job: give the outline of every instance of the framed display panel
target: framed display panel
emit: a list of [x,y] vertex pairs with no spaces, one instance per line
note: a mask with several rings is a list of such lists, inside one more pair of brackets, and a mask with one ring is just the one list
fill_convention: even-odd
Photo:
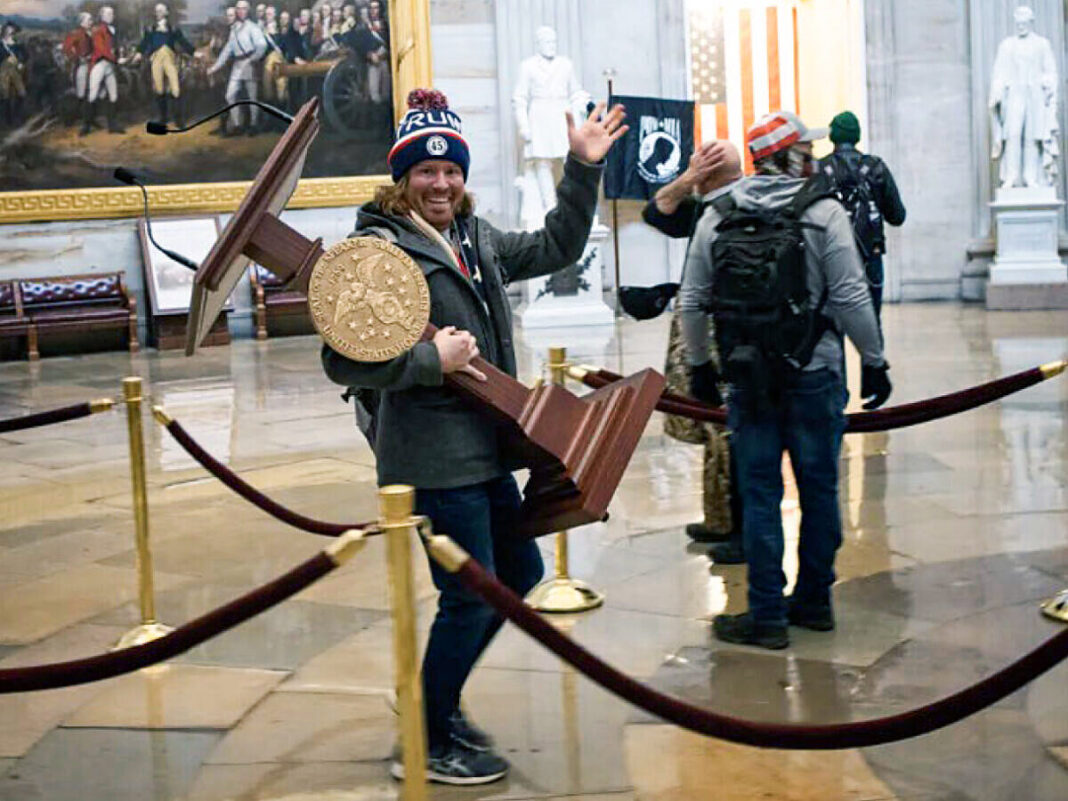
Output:
[[[189,313],[192,300],[195,272],[173,260],[153,246],[148,237],[146,223],[142,217],[138,223],[143,258],[145,286],[152,316],[185,315]],[[152,234],[161,246],[200,263],[206,258],[218,239],[221,228],[216,216],[157,218],[152,224]],[[228,297],[221,309],[227,311],[233,310],[232,298]]]
[[[12,191],[0,191],[0,223],[139,216],[143,213],[139,190],[114,185],[113,169],[120,165],[136,171],[147,180],[153,211],[175,213],[232,211],[237,207],[284,126],[262,113],[254,136],[213,136],[215,120],[189,133],[157,137],[145,133],[145,122],[160,118],[160,84],[172,125],[176,114],[187,122],[224,106],[232,63],[208,75],[229,37],[224,4],[210,0],[175,0],[166,6],[194,53],[181,52],[176,60],[178,98],[165,77],[158,84],[151,55],[137,56],[153,23],[155,3],[138,0],[113,0],[114,96],[107,80],[86,68],[81,79],[74,56],[55,57],[79,27],[79,13],[91,13],[90,33],[99,26],[100,1],[90,0],[0,0],[0,18],[17,23],[25,97],[20,98],[14,123],[0,132],[0,186]],[[305,32],[307,58],[301,63],[275,56],[267,80],[262,62],[255,73],[258,98],[292,112],[312,96],[323,101],[324,131],[308,158],[303,177],[288,203],[289,209],[355,205],[371,198],[375,187],[387,181],[385,158],[392,140],[395,115],[411,87],[431,84],[428,0],[369,0],[355,24],[359,32],[372,23],[385,47],[368,51],[368,37],[353,38],[350,31],[320,36],[330,26],[312,22]],[[290,27],[302,7],[341,9],[350,3],[333,0],[317,3],[279,0],[272,4],[279,19],[287,11]],[[95,124],[86,136],[80,136],[85,117],[84,89],[100,95],[89,115]],[[110,133],[106,124],[112,96],[116,104],[112,111],[122,133]],[[248,126],[247,108],[241,112],[243,128]],[[341,43],[339,47],[323,46],[327,40]]]

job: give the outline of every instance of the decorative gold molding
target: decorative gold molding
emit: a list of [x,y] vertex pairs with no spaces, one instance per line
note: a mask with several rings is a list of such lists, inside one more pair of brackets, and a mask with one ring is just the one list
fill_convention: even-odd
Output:
[[[116,187],[60,190],[42,190],[0,193],[0,223],[6,223],[108,218],[139,217],[143,215],[143,203],[140,191],[136,188]],[[252,182],[221,182],[214,183],[148,186],[150,205],[154,213],[169,214],[196,212],[233,212],[250,187]],[[291,209],[358,205],[371,199],[377,186],[392,182],[388,174],[340,178],[306,179],[300,182],[287,207]]]
[[[139,189],[127,187],[96,188],[0,192],[0,224],[11,223],[138,217],[143,215],[143,203]],[[430,86],[432,82],[429,0],[389,0],[394,82],[394,108],[397,120],[405,112],[407,92],[418,86]],[[249,182],[234,182],[162,185],[148,187],[152,212],[172,214],[234,211],[251,186]],[[389,175],[305,179],[300,182],[287,207],[291,209],[355,206],[370,200],[377,186],[392,182]]]

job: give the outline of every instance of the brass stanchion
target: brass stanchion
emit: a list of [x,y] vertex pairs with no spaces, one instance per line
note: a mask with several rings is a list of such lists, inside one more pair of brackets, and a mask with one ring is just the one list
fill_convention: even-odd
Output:
[[423,801],[427,798],[426,781],[427,747],[425,736],[421,681],[417,657],[415,594],[411,555],[411,532],[416,530],[417,520],[413,517],[414,489],[405,485],[390,485],[379,489],[380,528],[386,533],[393,630],[396,693],[401,732],[401,743],[404,773],[401,797],[405,801]]
[[[540,611],[550,613],[575,613],[597,608],[603,604],[605,596],[592,588],[585,582],[569,577],[568,530],[561,530],[555,536],[555,563],[554,577],[540,583],[527,596],[526,601],[530,606]],[[566,361],[566,347],[549,347],[549,365],[552,383],[564,386],[569,366]]]
[[123,389],[127,415],[138,571],[141,624],[123,635],[114,646],[115,650],[147,643],[168,634],[173,628],[160,623],[156,620],[152,563],[149,541],[149,527],[146,471],[142,416],[142,380],[138,377],[129,377],[123,380]]
[[1060,592],[1051,599],[1042,604],[1041,609],[1043,613],[1047,616],[1068,624],[1068,587]]

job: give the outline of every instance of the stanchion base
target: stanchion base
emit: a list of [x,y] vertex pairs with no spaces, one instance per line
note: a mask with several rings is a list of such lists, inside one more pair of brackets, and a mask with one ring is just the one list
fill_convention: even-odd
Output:
[[1068,588],[1060,592],[1051,599],[1041,605],[1042,613],[1061,622],[1068,623]]
[[567,578],[555,578],[544,581],[535,587],[528,595],[525,600],[528,605],[539,611],[549,613],[575,613],[589,610],[602,606],[605,596],[593,589],[583,581],[569,577]]
[[112,648],[112,652],[135,646],[142,645],[160,638],[175,630],[171,627],[157,622],[140,625],[124,634]]

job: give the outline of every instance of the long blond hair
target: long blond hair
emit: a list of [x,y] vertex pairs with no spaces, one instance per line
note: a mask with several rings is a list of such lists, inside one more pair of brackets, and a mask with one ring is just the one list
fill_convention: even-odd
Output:
[[[407,198],[407,192],[409,184],[409,176],[407,173],[396,183],[378,186],[375,191],[374,202],[386,215],[407,217],[413,208]],[[475,201],[473,195],[465,190],[462,200],[456,214],[462,216],[468,216],[474,213]]]

